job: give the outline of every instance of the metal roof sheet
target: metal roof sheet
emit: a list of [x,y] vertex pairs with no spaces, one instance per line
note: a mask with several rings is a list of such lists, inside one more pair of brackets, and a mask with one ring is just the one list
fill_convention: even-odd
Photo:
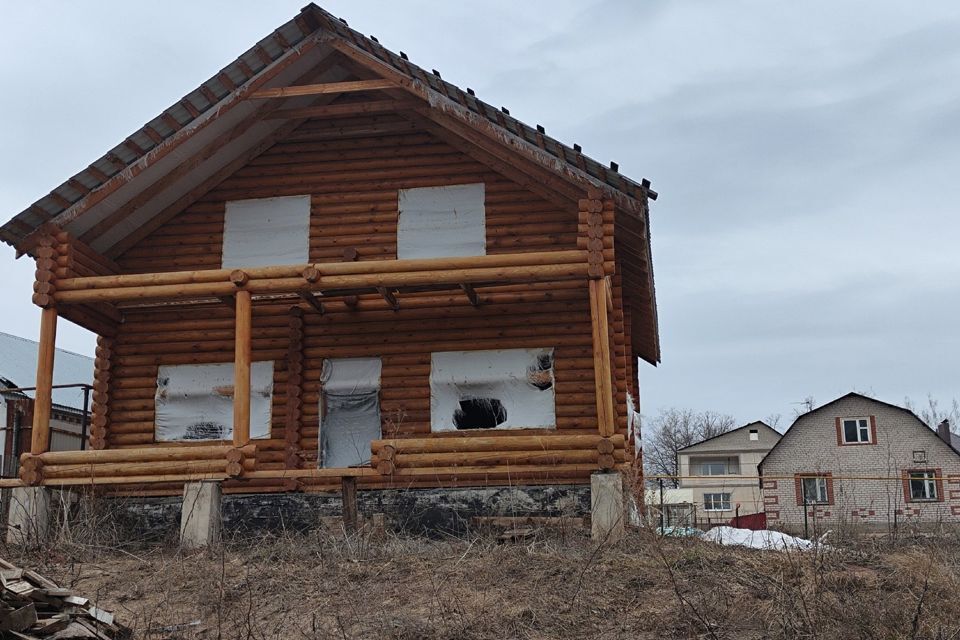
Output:
[[[35,341],[6,333],[0,332],[0,377],[12,383],[14,387],[31,387],[35,385],[39,344]],[[54,359],[53,385],[73,384],[92,384],[95,359],[57,348]],[[53,389],[53,403],[65,407],[81,411],[83,406],[83,392],[81,388]],[[23,392],[32,399],[35,395],[33,391]]]

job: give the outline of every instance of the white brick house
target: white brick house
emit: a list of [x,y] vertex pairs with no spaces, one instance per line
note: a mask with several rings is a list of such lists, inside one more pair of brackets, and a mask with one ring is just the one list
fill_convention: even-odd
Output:
[[960,525],[960,452],[950,444],[949,425],[942,425],[938,432],[931,429],[909,410],[855,393],[850,393],[799,417],[759,464],[768,527],[801,531],[804,526],[804,507],[811,532],[850,524],[884,529],[901,525],[951,523]]

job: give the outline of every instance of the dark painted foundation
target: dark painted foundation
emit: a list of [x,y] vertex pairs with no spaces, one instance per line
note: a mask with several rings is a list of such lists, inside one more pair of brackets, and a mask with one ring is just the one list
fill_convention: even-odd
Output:
[[[491,488],[434,489],[362,491],[358,493],[358,504],[361,517],[384,514],[391,529],[421,534],[455,534],[469,531],[474,516],[584,516],[590,514],[590,488],[587,484]],[[226,537],[258,533],[304,532],[320,527],[323,518],[342,515],[340,494],[271,494],[227,495],[222,500],[223,531]],[[115,512],[126,527],[137,532],[137,537],[142,541],[174,539],[178,536],[182,498],[118,498]]]

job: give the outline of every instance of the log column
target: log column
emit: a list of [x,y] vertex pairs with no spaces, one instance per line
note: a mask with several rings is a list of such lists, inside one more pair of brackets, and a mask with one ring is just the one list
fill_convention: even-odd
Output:
[[601,435],[609,437],[615,433],[615,413],[613,393],[608,311],[609,297],[605,281],[606,267],[604,258],[605,240],[605,227],[603,218],[604,204],[599,191],[591,189],[587,198],[579,200],[579,210],[580,226],[586,236],[586,248],[588,252],[588,279],[592,329],[592,340],[598,425]]
[[50,444],[50,419],[52,404],[52,382],[54,363],[56,328],[58,315],[56,308],[52,306],[41,310],[40,338],[39,342],[36,387],[32,431],[31,454],[39,454],[48,451]]
[[251,292],[244,290],[238,290],[236,296],[234,399],[233,404],[234,409],[233,442],[235,446],[242,447],[250,442],[250,400],[251,386],[250,382],[252,349],[251,343],[252,321],[252,305]]

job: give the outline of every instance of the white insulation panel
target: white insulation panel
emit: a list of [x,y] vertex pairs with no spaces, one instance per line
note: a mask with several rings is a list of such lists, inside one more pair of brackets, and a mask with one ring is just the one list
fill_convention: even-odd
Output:
[[398,212],[397,259],[472,256],[485,255],[485,187],[483,183],[437,187],[404,189],[398,192]]
[[[155,440],[160,441],[231,440],[233,432],[234,363],[195,365],[163,365],[159,367],[155,400]],[[250,432],[253,439],[270,438],[274,362],[262,361],[251,364],[251,403]]]
[[380,358],[324,359],[321,375],[321,380],[319,458],[322,468],[339,468],[361,465],[369,462],[371,454],[370,442],[381,437],[379,397],[382,364]]
[[[464,413],[465,402],[497,400],[498,422],[496,429],[525,428],[554,428],[556,424],[553,376],[553,349],[520,349],[444,352],[433,352],[431,366],[431,431],[457,431],[457,412]],[[465,427],[461,424],[461,428],[475,428],[469,424]]]
[[226,207],[223,237],[222,268],[235,268],[298,264],[306,264],[309,259],[309,239],[310,195],[303,195],[227,202]]

